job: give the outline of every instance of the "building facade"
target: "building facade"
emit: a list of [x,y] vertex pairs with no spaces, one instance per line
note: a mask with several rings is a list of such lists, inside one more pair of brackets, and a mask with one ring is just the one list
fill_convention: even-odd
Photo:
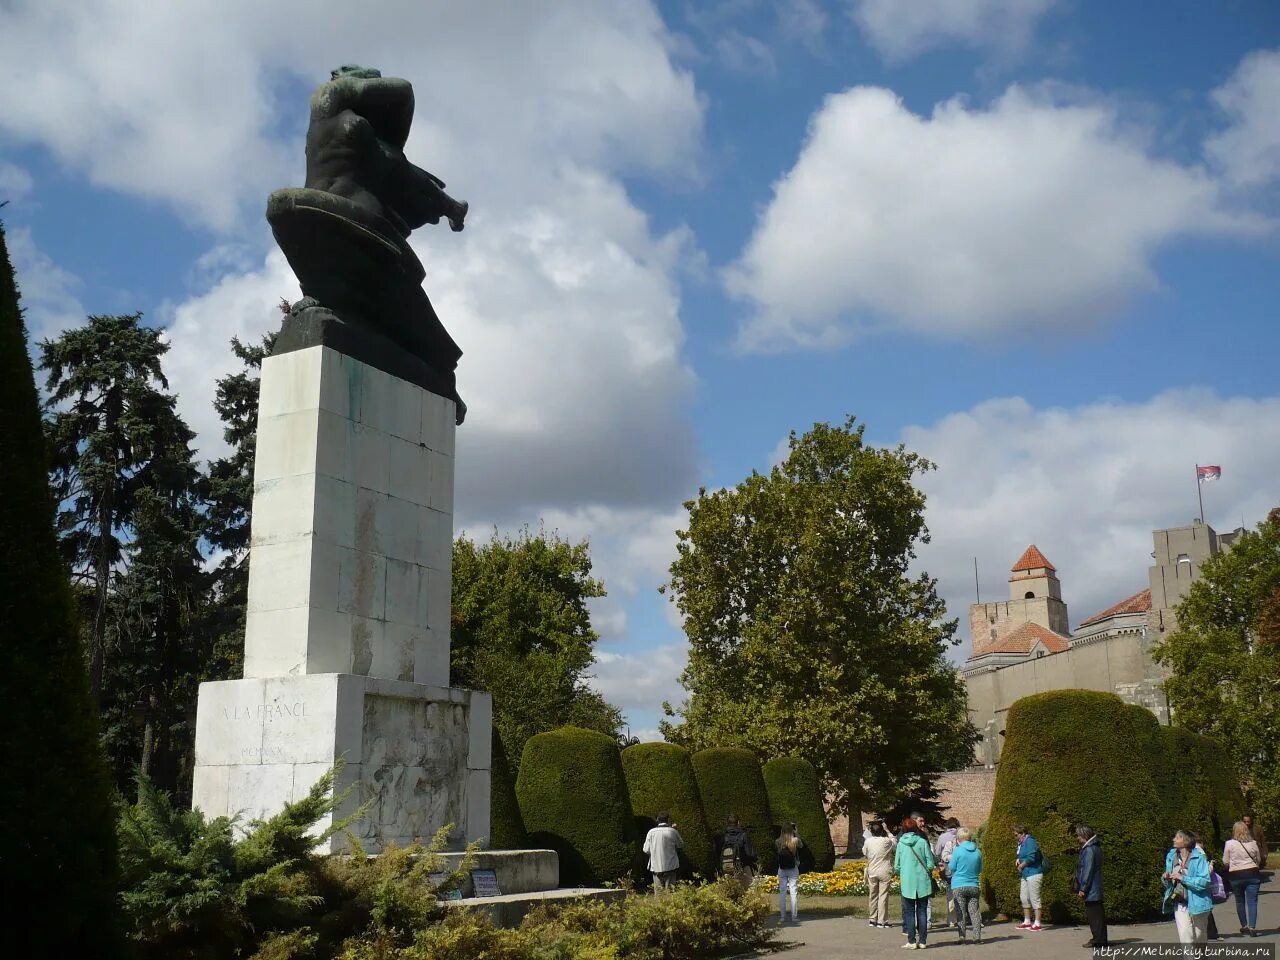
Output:
[[1152,711],[1162,724],[1170,723],[1170,710],[1163,690],[1164,670],[1152,659],[1151,648],[1176,627],[1174,608],[1198,577],[1204,560],[1230,546],[1241,530],[1221,535],[1199,521],[1189,526],[1154,531],[1148,587],[1085,619],[1072,632],[1056,569],[1035,545],[1029,547],[1011,569],[1008,601],[970,605],[972,653],[961,669],[968,693],[969,716],[981,735],[974,763],[991,768],[998,762],[1008,706],[1022,697],[1050,690],[1075,688],[1111,692]]

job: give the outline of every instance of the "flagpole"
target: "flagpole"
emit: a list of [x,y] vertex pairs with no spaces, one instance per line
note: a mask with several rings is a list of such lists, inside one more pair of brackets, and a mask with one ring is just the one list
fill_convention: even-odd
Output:
[[1202,484],[1199,471],[1199,464],[1197,463],[1195,468],[1199,508],[1200,523],[1204,524],[1204,514],[1202,490]]

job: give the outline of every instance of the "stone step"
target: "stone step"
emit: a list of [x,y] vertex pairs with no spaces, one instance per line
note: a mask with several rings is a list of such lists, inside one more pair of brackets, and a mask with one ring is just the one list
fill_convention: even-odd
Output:
[[621,900],[625,895],[625,890],[614,888],[565,888],[530,893],[514,894],[483,898],[469,898],[445,902],[446,906],[453,908],[468,908],[486,911],[497,927],[517,927],[525,915],[538,906],[547,903],[562,903],[584,900],[611,902]]
[[[472,869],[494,869],[498,886],[505,894],[516,895],[556,890],[559,884],[558,854],[551,850],[486,850],[476,853]],[[447,863],[447,870],[455,870],[465,855],[462,851],[437,854]],[[463,881],[461,891],[464,897],[471,897],[472,893],[470,876]]]

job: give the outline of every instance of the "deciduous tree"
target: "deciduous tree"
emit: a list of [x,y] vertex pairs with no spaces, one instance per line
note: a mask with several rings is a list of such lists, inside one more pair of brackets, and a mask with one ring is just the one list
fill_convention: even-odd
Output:
[[1219,741],[1230,754],[1260,821],[1273,831],[1280,822],[1280,644],[1276,643],[1274,620],[1280,588],[1280,509],[1275,510],[1253,531],[1245,531],[1228,550],[1209,558],[1176,611],[1178,629],[1155,648],[1154,656],[1173,671],[1165,687],[1178,724]]
[[695,749],[715,745],[745,745],[762,756],[799,755],[816,766],[840,809],[868,809],[914,786],[922,773],[964,765],[970,759],[975,734],[967,720],[964,687],[944,654],[957,641],[932,577],[909,573],[917,545],[929,541],[923,515],[925,499],[912,480],[933,465],[905,448],[879,449],[865,444],[864,428],[851,418],[841,427],[819,424],[803,436],[791,435],[787,459],[766,474],[754,473],[733,488],[701,492],[688,504],[688,529],[678,532],[678,554],[669,581],[690,643],[689,663],[681,679],[690,696],[677,710],[666,704],[665,737]]
[[602,582],[591,576],[591,560],[586,542],[573,543],[543,531],[533,536],[526,527],[514,537],[495,535],[482,545],[464,536],[455,541],[453,553],[451,682],[456,686],[488,690],[494,696],[494,722],[511,761],[516,764],[529,737],[568,724],[616,736],[621,723],[620,713],[587,684],[598,635],[591,625],[588,600],[605,595]]

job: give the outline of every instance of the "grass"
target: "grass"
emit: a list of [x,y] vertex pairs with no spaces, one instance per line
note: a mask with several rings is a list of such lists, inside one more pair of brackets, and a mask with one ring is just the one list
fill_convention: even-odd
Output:
[[1267,858],[1267,869],[1274,870],[1280,870],[1280,852],[1270,852]]
[[[846,896],[821,896],[801,894],[799,898],[799,908],[802,914],[828,916],[833,917],[838,916],[866,918],[869,914],[866,895]],[[901,898],[896,892],[889,896],[888,906],[890,922],[897,923],[901,921]],[[934,917],[944,916],[946,910],[944,898],[937,897],[932,900]],[[770,905],[771,909],[776,910],[778,905],[777,894],[762,894],[762,898]]]

